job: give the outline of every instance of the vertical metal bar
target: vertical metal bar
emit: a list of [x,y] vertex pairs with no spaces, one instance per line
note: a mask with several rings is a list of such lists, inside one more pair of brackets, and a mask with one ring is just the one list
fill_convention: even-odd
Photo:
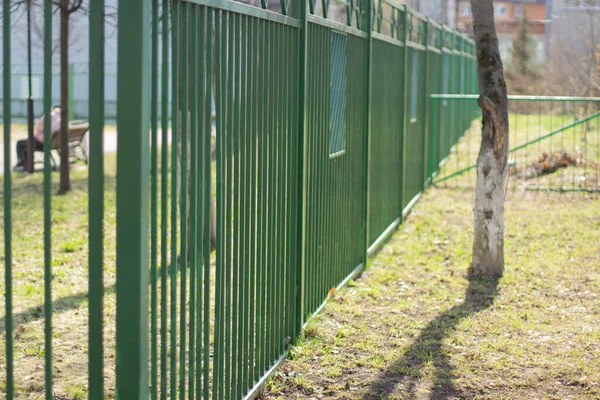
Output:
[[[204,99],[205,115],[204,126],[204,185],[203,189],[204,209],[204,232],[203,255],[203,270],[204,274],[203,281],[203,330],[203,399],[209,399],[210,357],[210,270],[211,237],[212,223],[211,208],[213,192],[212,189],[211,142],[212,122],[212,106],[213,92],[212,88],[213,54],[213,50],[218,48],[212,46],[213,28],[215,14],[213,9],[207,7],[206,12],[207,16],[206,21],[206,38],[208,45],[204,46],[205,50]],[[212,212],[218,212],[214,208]]]
[[[5,325],[6,377],[6,399],[10,400],[14,399],[14,359],[13,326],[12,262],[12,187],[11,154],[11,101],[3,101],[3,122],[4,162],[3,201],[4,213],[3,217],[4,227],[5,302]],[[3,99],[11,99],[11,2],[4,0],[3,5]],[[50,0],[45,0],[45,13],[51,5]],[[50,19],[45,17],[45,24],[47,24]],[[45,27],[45,35],[48,31],[48,27]],[[45,41],[45,48],[49,44]],[[44,71],[46,80],[46,71]]]
[[[273,210],[274,206],[273,201],[273,190],[275,186],[273,179],[274,168],[273,163],[274,157],[273,153],[274,125],[274,112],[267,113],[266,136],[266,194],[265,198],[266,206],[266,242],[265,259],[266,273],[264,282],[266,289],[266,316],[265,353],[264,358],[265,366],[265,370],[268,369],[272,356],[272,347],[270,339],[273,335],[273,286],[274,282],[272,274],[273,274],[273,218],[274,220]],[[268,77],[273,78],[274,71],[273,68],[275,63],[273,55],[273,50],[276,46],[272,23],[267,23],[267,56],[266,60],[267,64],[266,68]],[[267,79],[267,110],[274,110],[273,85],[273,79]]]
[[33,154],[34,126],[34,104],[32,96],[32,51],[31,30],[32,32],[31,23],[31,16],[32,0],[27,0],[27,55],[28,77],[27,117],[28,126],[27,154],[27,160],[22,160],[26,162],[26,169],[29,174],[34,172]]
[[[554,105],[554,101],[551,101],[549,102],[550,106],[550,124],[549,131],[555,130],[554,129],[553,123],[554,117],[554,110],[553,112]],[[550,149],[549,153],[552,155],[554,138],[553,137],[550,141]]]
[[226,114],[227,122],[225,134],[225,141],[226,145],[225,154],[226,167],[225,184],[225,225],[224,229],[225,235],[225,320],[224,340],[225,350],[224,399],[231,399],[231,367],[232,333],[231,329],[232,323],[232,233],[233,216],[232,214],[233,208],[233,155],[234,115],[234,68],[235,56],[234,49],[237,14],[233,13],[228,13],[227,28],[227,56],[226,60],[227,72],[226,77],[227,81],[226,96]]
[[278,345],[279,355],[285,350],[285,344],[288,333],[286,327],[287,290],[286,282],[289,265],[286,259],[286,253],[290,250],[286,242],[286,238],[288,214],[287,179],[288,165],[290,159],[286,151],[286,146],[289,135],[287,124],[291,117],[288,105],[288,91],[289,81],[285,76],[284,72],[293,69],[290,65],[290,58],[286,51],[289,47],[289,29],[286,25],[281,27],[282,32],[281,39],[282,47],[280,51],[280,55],[282,62],[280,65],[280,79],[282,83],[280,90],[282,99],[281,110],[281,127],[279,151],[279,158],[281,167],[279,180],[280,184],[279,189],[280,199],[279,203],[280,217],[278,220],[279,226],[279,244],[280,248],[279,259],[280,280],[279,309],[279,337],[277,341]]
[[[150,279],[151,285],[150,296],[150,398],[153,400],[157,399],[158,392],[157,387],[158,383],[157,368],[158,355],[157,330],[157,286],[158,282],[157,267],[157,223],[158,214],[157,207],[158,195],[157,191],[158,183],[157,173],[158,163],[157,153],[158,149],[158,0],[152,0],[151,6],[152,10],[151,30],[152,34],[151,49],[151,111],[150,115],[151,123],[150,175]],[[98,45],[103,48],[103,42]],[[92,68],[92,62],[89,67]],[[90,94],[93,93],[90,89]]]
[[179,322],[180,326],[179,343],[179,399],[186,400],[186,346],[187,320],[186,316],[187,300],[188,236],[188,154],[189,128],[189,50],[189,3],[181,2],[181,73],[180,77],[181,119],[180,133],[181,153],[180,210],[180,252],[179,256],[180,264],[180,303]]
[[310,25],[305,21],[304,26],[310,31],[301,32],[300,42],[304,41],[305,53],[299,53],[298,64],[304,67],[303,73],[300,77],[299,87],[304,86],[304,90],[299,90],[299,97],[304,95],[304,106],[299,108],[299,135],[304,135],[304,140],[297,145],[299,149],[301,145],[304,160],[297,159],[297,167],[302,170],[302,177],[299,170],[297,176],[298,189],[302,191],[302,196],[296,195],[298,201],[304,203],[298,205],[297,216],[297,232],[299,236],[297,242],[304,254],[299,256],[298,268],[301,270],[296,273],[298,282],[295,287],[300,290],[299,297],[303,297],[301,304],[297,305],[296,314],[296,340],[301,331],[305,317],[311,309],[311,305],[313,289],[311,274],[316,265],[315,255],[316,241],[315,224],[311,224],[314,213],[315,187],[316,182],[314,178],[316,165],[313,161],[314,137],[313,133],[316,123],[314,107],[316,96],[315,87],[317,83],[316,77],[317,67],[311,69],[310,79],[308,79],[308,71],[306,67],[308,60],[313,60],[316,49],[315,45],[308,47],[306,43],[309,38],[316,44],[315,26]]
[[372,90],[373,50],[373,42],[372,31],[374,0],[363,0],[361,8],[367,8],[367,19],[366,28],[368,36],[367,39],[367,69],[366,73],[367,85],[366,114],[366,125],[365,129],[366,139],[366,146],[363,146],[365,153],[363,156],[365,162],[364,169],[366,180],[364,190],[364,218],[363,216],[364,236],[363,240],[364,246],[364,253],[361,262],[366,266],[368,256],[369,240],[369,231],[370,227],[369,222],[370,194],[370,189],[371,185],[370,180],[371,167],[370,163],[372,128]]
[[[572,130],[572,152],[574,153],[576,149],[576,137],[577,133],[575,127],[573,127]],[[577,121],[577,109],[578,103],[576,100],[573,105],[573,112],[574,122]],[[576,188],[575,187],[575,172],[571,172],[572,182],[572,189]],[[540,129],[539,125],[541,125],[540,120],[541,122],[541,110],[539,113],[540,115],[538,119],[538,129]],[[541,152],[541,144],[538,140],[538,154],[542,153]],[[538,137],[541,136],[541,133],[538,133]]]
[[326,261],[325,250],[327,244],[325,241],[325,228],[327,224],[326,217],[326,201],[328,197],[327,167],[328,159],[328,108],[327,98],[329,94],[329,73],[328,64],[326,60],[330,53],[325,50],[330,48],[330,38],[325,28],[319,26],[319,52],[317,53],[315,62],[318,63],[320,68],[318,74],[320,84],[317,88],[317,93],[318,124],[315,131],[316,138],[315,143],[315,153],[318,175],[318,180],[316,181],[318,197],[317,209],[318,241],[319,250],[318,265],[313,277],[320,276],[316,289],[311,311],[315,310],[322,299],[327,283],[324,278]]
[[318,295],[315,301],[315,310],[324,299],[329,289],[327,280],[328,270],[328,246],[329,210],[328,205],[331,194],[330,177],[330,166],[328,154],[329,144],[330,96],[331,84],[330,62],[331,52],[331,32],[329,29],[321,28],[321,39],[322,43],[321,52],[321,63],[323,67],[321,71],[321,79],[323,86],[327,90],[320,90],[322,111],[321,116],[321,135],[319,135],[319,158],[321,162],[321,167],[322,181],[318,184],[322,188],[321,197],[321,211],[322,219],[319,219],[321,227],[321,248],[320,285]]
[[[322,81],[324,76],[323,67],[323,62],[324,58],[323,51],[323,28],[315,25],[312,29],[315,31],[314,40],[315,51],[314,59],[310,61],[315,65],[314,109],[314,118],[315,120],[311,137],[313,141],[311,161],[314,163],[314,171],[311,175],[314,180],[314,203],[313,210],[315,221],[322,221],[322,213],[323,209],[322,202],[323,195],[322,152],[318,151],[322,148],[320,131],[323,123],[322,116],[324,109],[322,102],[323,92],[320,88],[324,88],[326,84]],[[308,276],[312,290],[310,302],[310,313],[314,312],[321,287],[322,280],[315,279],[322,266],[322,224],[316,222],[314,230],[315,237],[314,242],[315,262]]]
[[275,358],[277,348],[275,339],[278,335],[277,331],[278,317],[278,295],[279,291],[278,272],[279,272],[278,257],[279,252],[278,245],[278,238],[277,219],[279,218],[278,199],[278,181],[279,171],[278,148],[280,129],[279,123],[280,115],[280,100],[279,91],[281,84],[278,73],[281,66],[279,57],[280,49],[280,26],[277,24],[271,24],[272,39],[270,40],[272,53],[270,64],[272,67],[270,76],[272,77],[271,98],[271,119],[272,127],[270,131],[270,148],[271,152],[269,156],[270,164],[271,180],[269,185],[270,191],[270,201],[271,207],[269,212],[270,230],[270,275],[269,282],[271,293],[269,303],[271,307],[271,332],[266,340],[269,342],[270,352],[268,359],[269,365]]
[[225,284],[223,276],[224,264],[224,237],[223,233],[224,199],[224,157],[225,123],[225,119],[223,102],[225,97],[223,71],[227,56],[224,50],[227,46],[222,43],[226,38],[227,28],[225,20],[226,14],[221,10],[215,11],[216,25],[215,39],[216,57],[216,108],[217,129],[216,136],[217,159],[216,164],[216,200],[217,226],[216,273],[215,328],[214,341],[215,345],[214,368],[213,377],[214,375],[213,399],[217,400],[222,397],[223,369],[223,339],[224,324],[223,317],[224,302],[223,289]]
[[264,301],[263,268],[264,264],[263,260],[264,226],[263,222],[264,210],[264,197],[263,193],[264,187],[264,137],[263,133],[264,125],[263,119],[265,96],[265,85],[260,84],[261,79],[264,75],[265,63],[264,50],[266,46],[264,24],[263,20],[258,20],[255,35],[255,45],[257,61],[255,76],[255,84],[254,88],[256,100],[259,105],[255,111],[257,121],[255,125],[254,142],[255,147],[253,165],[258,165],[252,181],[256,183],[256,194],[254,204],[258,212],[255,216],[255,227],[256,232],[254,242],[256,267],[253,271],[255,288],[256,306],[254,317],[256,318],[254,333],[256,340],[253,356],[255,361],[252,367],[254,380],[258,378],[263,367],[262,356],[264,349],[262,345],[262,336],[264,320]]
[[198,61],[197,56],[198,52],[197,33],[197,14],[198,6],[191,4],[189,10],[190,21],[189,26],[189,84],[190,110],[189,133],[190,139],[190,161],[189,198],[190,202],[189,209],[188,225],[190,246],[189,250],[189,267],[190,271],[189,288],[189,325],[188,329],[189,339],[188,391],[188,399],[195,400],[195,382],[196,364],[195,354],[196,316],[197,250],[197,218],[197,177],[198,167],[197,162],[198,148],[198,136],[197,121],[198,113],[197,94],[198,84],[197,79]]
[[231,379],[230,384],[231,390],[231,394],[230,398],[239,398],[238,393],[238,383],[237,370],[239,339],[238,335],[239,323],[238,317],[239,297],[239,244],[240,222],[239,214],[240,210],[239,172],[240,132],[240,71],[240,26],[241,14],[234,14],[233,35],[233,44],[232,49],[234,53],[233,64],[233,80],[231,83],[233,90],[230,94],[233,108],[232,115],[232,143],[231,166],[233,179],[231,183],[232,189],[231,201],[232,217],[232,233],[231,237],[232,243],[232,302],[231,353],[228,353],[228,357],[231,358]]
[[247,295],[248,289],[248,265],[247,261],[248,247],[247,240],[249,215],[248,202],[248,171],[250,167],[248,163],[248,119],[247,107],[249,107],[247,85],[249,16],[242,16],[241,26],[240,57],[240,123],[239,128],[240,136],[239,166],[241,175],[240,179],[239,219],[238,227],[239,233],[238,239],[239,243],[239,268],[240,280],[239,299],[240,317],[238,362],[237,377],[237,393],[236,398],[243,396],[247,390],[246,375],[247,365],[248,319],[248,304],[250,300]]
[[279,275],[279,270],[278,257],[279,253],[278,238],[279,200],[279,193],[278,181],[280,169],[278,149],[279,142],[280,128],[281,99],[280,95],[281,81],[279,77],[279,73],[281,65],[280,52],[281,30],[279,24],[272,24],[271,28],[273,33],[272,42],[272,57],[271,61],[273,82],[271,106],[275,112],[272,113],[271,148],[271,153],[269,158],[271,162],[271,181],[270,185],[271,191],[270,197],[272,206],[270,213],[269,211],[271,226],[271,239],[269,243],[271,244],[271,277],[269,281],[271,288],[271,298],[269,302],[272,308],[271,330],[271,334],[268,339],[270,343],[271,351],[269,358],[270,363],[275,359],[277,351],[277,339],[278,334],[277,330],[279,317],[278,313]]
[[168,112],[169,98],[168,91],[169,87],[168,83],[169,65],[168,53],[169,51],[169,23],[168,12],[169,2],[162,0],[162,33],[162,45],[161,92],[161,308],[161,389],[160,396],[161,400],[166,400],[168,392],[167,375],[168,363],[167,340],[168,333],[167,329],[168,307],[167,303],[168,273],[168,177]]
[[321,152],[318,151],[321,147],[319,131],[322,124],[322,119],[321,115],[323,112],[321,88],[325,86],[322,81],[323,75],[323,68],[322,61],[325,57],[322,55],[323,43],[323,28],[316,25],[310,25],[314,35],[311,39],[311,45],[314,50],[310,62],[315,65],[312,92],[312,99],[313,103],[311,119],[313,121],[310,136],[312,144],[310,152],[311,164],[310,180],[313,182],[311,196],[313,200],[311,206],[311,222],[313,233],[313,256],[314,262],[310,264],[310,273],[308,270],[306,276],[309,281],[310,293],[308,314],[313,312],[315,308],[321,281],[315,279],[321,268],[322,262],[321,258],[322,254],[321,250],[322,246],[321,230],[322,224],[315,221],[322,221],[322,209],[321,204],[323,188],[322,183],[322,173]]
[[195,92],[196,104],[192,109],[197,109],[196,124],[197,146],[196,165],[196,191],[192,193],[196,198],[196,211],[195,215],[196,221],[196,240],[194,244],[196,255],[195,267],[196,271],[195,326],[195,399],[202,400],[202,384],[203,350],[202,346],[203,334],[203,314],[202,310],[203,288],[204,236],[204,226],[211,221],[204,219],[204,208],[206,204],[204,198],[205,162],[206,152],[204,136],[210,136],[210,130],[205,131],[205,120],[210,118],[210,112],[206,113],[205,104],[212,99],[205,97],[206,74],[205,61],[206,53],[213,50],[207,43],[205,34],[206,20],[206,7],[198,7],[197,12],[196,45],[198,49],[193,62],[197,64],[196,75],[197,79]]
[[305,287],[305,254],[307,242],[305,224],[307,214],[306,199],[306,189],[305,164],[307,145],[307,110],[308,106],[306,81],[307,75],[306,65],[308,56],[307,47],[308,31],[307,10],[306,1],[293,2],[296,13],[296,17],[300,20],[301,26],[298,33],[297,50],[298,80],[298,98],[296,140],[294,146],[295,162],[294,166],[295,172],[294,180],[295,184],[295,207],[292,211],[294,215],[294,241],[296,259],[292,260],[294,264],[293,290],[295,300],[292,311],[292,317],[294,321],[291,342],[295,344],[304,323]]
[[425,48],[425,68],[421,70],[425,72],[425,92],[423,97],[425,98],[424,104],[423,121],[421,122],[423,125],[423,179],[423,184],[420,188],[424,190],[429,177],[427,171],[427,166],[429,158],[429,153],[428,149],[429,145],[429,107],[427,107],[427,98],[431,93],[431,79],[429,75],[430,56],[431,52],[429,48],[431,24],[428,17],[425,18],[425,36],[424,40]]
[[117,167],[117,280],[116,286],[117,308],[116,335],[117,361],[116,393],[119,399],[148,399],[148,205],[148,153],[150,68],[150,0],[119,0],[119,13],[117,113],[118,140]]
[[52,191],[51,143],[52,139],[51,124],[52,78],[52,0],[44,0],[44,7],[44,124],[44,174],[43,178],[44,204],[44,327],[45,343],[44,347],[45,353],[45,398],[49,400],[53,399],[52,328],[52,293],[51,289],[52,275],[51,231],[52,227],[51,206]]
[[[530,108],[531,102],[527,101],[526,122],[525,142],[528,142],[529,140],[530,119]],[[526,165],[529,161],[528,154],[529,146],[528,146],[526,147],[525,148],[525,152],[526,154],[525,159]]]
[[[294,206],[294,197],[292,180],[295,161],[291,148],[291,143],[294,138],[295,128],[295,112],[293,107],[294,101],[293,102],[294,87],[297,81],[293,79],[286,79],[286,110],[288,117],[286,121],[285,163],[286,167],[286,211],[285,240],[284,245],[286,249],[286,257],[284,261],[286,266],[286,274],[285,283],[286,287],[285,328],[285,340],[290,341],[294,335],[295,317],[293,314],[293,308],[295,300],[294,280],[295,264],[293,256],[294,249],[293,240],[295,231],[293,225],[293,220],[295,211],[292,207]],[[296,31],[292,30],[286,30],[287,33],[284,48],[285,52],[284,56],[287,61],[288,68],[292,69],[297,65],[294,55],[296,48],[294,39]]]
[[285,29],[285,25],[276,25],[279,45],[277,51],[277,64],[279,68],[277,70],[277,78],[279,82],[278,89],[278,102],[279,111],[276,115],[278,120],[276,160],[278,161],[277,176],[277,182],[276,229],[277,251],[275,264],[277,280],[277,291],[275,299],[276,303],[276,335],[273,339],[276,357],[281,353],[282,346],[284,338],[282,329],[283,313],[283,307],[285,303],[283,280],[282,281],[286,265],[283,261],[284,248],[282,240],[284,233],[282,227],[282,223],[285,219],[285,206],[283,194],[284,181],[282,180],[285,170],[285,156],[282,151],[285,133],[283,123],[288,116],[284,108],[285,96],[284,98],[285,79],[281,74],[286,65],[286,59],[282,56],[283,52]]
[[403,218],[403,209],[407,199],[406,196],[406,178],[407,174],[406,161],[406,156],[408,121],[408,111],[409,107],[408,92],[408,45],[409,35],[408,30],[409,10],[406,4],[403,7],[403,46],[404,44],[403,53],[403,114],[402,145],[400,150],[401,158],[401,172],[400,195],[401,201],[398,216],[402,222]]
[[430,110],[427,106],[427,98],[430,94],[431,91],[430,86],[430,76],[429,72],[430,58],[430,32],[431,26],[429,17],[426,17],[425,24],[425,34],[424,39],[425,51],[425,68],[423,69],[425,77],[424,92],[425,101],[424,112],[424,117],[422,122],[423,126],[424,145],[423,146],[423,185],[420,189],[424,189],[428,180],[428,156],[429,134],[429,120],[428,115]]
[[172,89],[171,146],[171,224],[170,255],[171,260],[170,271],[170,309],[171,313],[170,324],[170,390],[171,398],[175,399],[177,390],[177,280],[178,258],[177,254],[178,244],[177,214],[178,204],[177,200],[178,190],[178,150],[177,152],[178,143],[180,108],[179,74],[180,70],[180,31],[179,21],[180,7],[179,0],[173,0],[171,3],[171,33],[172,71],[171,76],[172,82],[171,91]]
[[90,52],[89,77],[89,110],[90,122],[89,143],[90,147],[89,162],[88,208],[89,213],[89,379],[88,383],[90,400],[99,400],[104,398],[103,371],[104,360],[103,353],[103,293],[104,289],[103,264],[104,175],[103,136],[104,114],[104,0],[90,2],[90,48],[98,50]]
[[250,280],[249,284],[250,312],[249,319],[250,323],[249,332],[249,351],[248,358],[249,362],[248,375],[248,383],[253,382],[256,375],[257,347],[256,349],[257,325],[257,311],[258,299],[256,287],[257,273],[257,257],[258,217],[257,213],[258,209],[257,197],[258,193],[257,184],[257,140],[258,134],[257,129],[258,123],[259,101],[258,103],[259,95],[258,76],[260,70],[259,55],[259,36],[260,20],[253,19],[250,37],[251,60],[249,77],[250,91],[252,97],[251,106],[251,113],[250,130],[249,134],[251,142],[250,153],[250,185],[251,189],[250,206],[251,218],[250,241],[249,250],[250,248]]
[[[595,188],[597,195],[600,188],[600,130],[600,118],[596,116],[595,120],[596,126],[596,159],[595,157],[596,163],[596,183]],[[596,103],[596,111],[600,111],[600,103]]]
[[[265,245],[266,241],[265,230],[266,199],[265,192],[265,174],[266,170],[265,161],[265,152],[266,147],[265,143],[266,117],[267,100],[266,91],[267,84],[262,84],[260,90],[259,105],[260,103],[258,134],[258,171],[259,175],[258,214],[259,222],[257,240],[258,254],[257,265],[258,269],[257,286],[257,292],[259,292],[257,319],[258,331],[256,335],[257,343],[257,360],[255,374],[255,381],[264,372],[265,368],[264,354],[265,352],[264,339],[266,311],[265,310]],[[259,42],[260,56],[259,78],[258,82],[268,82],[266,73],[267,67],[267,56],[266,21],[260,20]]]
[[[286,245],[289,249],[287,259],[288,268],[287,291],[288,296],[287,311],[287,332],[290,337],[289,340],[293,342],[296,336],[296,300],[299,296],[296,292],[296,283],[297,269],[300,267],[296,261],[298,248],[296,244],[297,240],[297,234],[296,219],[298,205],[296,192],[298,188],[298,183],[296,182],[297,170],[297,156],[298,152],[294,142],[299,134],[297,128],[298,123],[297,119],[298,115],[296,98],[297,92],[297,87],[300,77],[296,79],[287,81],[289,82],[288,106],[291,117],[288,123],[289,136],[287,143],[288,187],[288,216],[287,239]],[[286,46],[291,67],[298,66],[297,46]],[[289,43],[296,43],[296,36],[300,36],[300,30],[290,31]]]

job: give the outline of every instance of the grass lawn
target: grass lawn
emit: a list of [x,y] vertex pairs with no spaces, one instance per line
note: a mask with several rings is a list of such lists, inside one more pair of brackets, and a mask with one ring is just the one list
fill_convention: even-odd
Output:
[[[58,195],[59,176],[57,172],[52,174],[52,250],[53,346],[54,392],[57,399],[87,399],[88,358],[88,168],[79,162],[71,168],[72,191],[64,195]],[[41,399],[44,391],[44,252],[43,229],[43,174],[13,173],[12,213],[13,219],[13,313],[14,323],[15,387],[17,399]],[[116,267],[116,154],[105,155],[104,286],[104,353],[105,398],[115,398],[115,373]],[[4,221],[0,217],[0,269],[2,277],[0,281],[0,377],[0,399],[4,395],[6,378],[5,360],[4,257]],[[0,204],[5,194],[0,188]],[[176,286],[180,287],[180,276],[178,272]],[[0,187],[4,178],[0,174]],[[159,279],[158,290],[160,294],[161,283]],[[215,267],[211,262],[211,274]],[[176,323],[179,328],[179,312]],[[159,247],[158,255],[159,261],[161,256]]]
[[581,195],[511,192],[507,200],[506,273],[499,281],[469,281],[466,276],[472,244],[472,194],[463,190],[431,188],[423,197],[407,220],[372,261],[362,277],[335,294],[322,313],[308,324],[305,336],[291,352],[291,358],[270,382],[264,398],[272,399],[600,399],[600,240],[600,202]]
[[[306,398],[453,398],[600,398],[600,296],[600,252],[597,245],[600,238],[599,200],[567,194],[509,192],[507,208],[507,272],[497,285],[492,282],[469,282],[464,276],[470,259],[472,212],[472,192],[451,187],[430,189],[418,203],[412,215],[376,257],[361,278],[336,294],[320,316],[308,324],[305,338],[291,353],[292,358],[269,384],[268,396],[285,399]],[[87,168],[79,165],[72,170],[73,192],[58,196],[58,173],[53,173],[52,226],[54,393],[59,399],[83,399],[87,397],[88,337],[87,270]],[[30,175],[15,173],[13,177],[13,284],[15,331],[15,381],[18,399],[40,398],[43,394],[44,371],[43,256],[43,207],[42,174]],[[105,207],[105,360],[105,398],[114,398],[115,342],[115,185],[116,163],[114,154],[106,156]],[[0,350],[0,398],[5,390],[5,352]],[[4,305],[0,307],[0,349],[4,349]],[[3,278],[0,282],[0,301],[2,305],[5,291]],[[0,256],[2,272],[4,266],[3,247]],[[4,233],[0,218],[0,237]]]
[[[87,167],[77,163],[71,170],[72,191],[65,195],[58,195],[58,173],[53,173],[52,222],[52,243],[53,351],[55,394],[61,398],[76,399],[86,398],[88,333],[88,304],[87,299],[88,277],[88,200]],[[44,318],[43,309],[44,283],[43,200],[42,173],[31,174],[13,173],[13,281],[15,364],[15,382],[18,399],[40,398],[44,385]],[[115,185],[116,157],[106,156],[105,200],[105,309],[105,368],[107,397],[114,395],[115,271],[116,216],[115,212],[116,202]],[[4,305],[0,309],[0,361],[3,366],[0,370],[0,394],[4,391],[5,376],[4,309]],[[4,303],[5,286],[3,278],[0,287],[0,297]],[[4,270],[4,249],[2,248],[2,270]],[[0,235],[4,235],[2,222]]]

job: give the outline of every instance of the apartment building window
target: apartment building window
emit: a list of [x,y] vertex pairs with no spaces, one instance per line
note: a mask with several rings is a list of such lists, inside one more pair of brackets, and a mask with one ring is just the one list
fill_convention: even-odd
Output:
[[498,17],[499,16],[506,16],[507,10],[506,5],[504,4],[494,4],[494,16]]
[[518,18],[523,18],[524,12],[524,8],[523,4],[516,4],[515,7],[515,17]]
[[471,5],[468,3],[461,3],[460,6],[460,15],[463,17],[470,17],[472,16],[471,9]]

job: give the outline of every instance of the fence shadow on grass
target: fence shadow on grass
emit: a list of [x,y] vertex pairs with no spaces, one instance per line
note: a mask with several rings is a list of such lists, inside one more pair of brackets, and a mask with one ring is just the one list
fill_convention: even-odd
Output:
[[391,394],[396,392],[404,394],[411,398],[415,397],[418,381],[425,363],[431,361],[435,369],[433,386],[428,397],[433,400],[466,397],[454,385],[450,357],[442,347],[442,343],[464,318],[486,309],[493,304],[498,293],[497,287],[498,279],[469,278],[469,285],[467,289],[464,302],[451,308],[444,312],[429,323],[414,342],[407,349],[402,357],[394,363],[373,382],[368,391],[364,396],[363,400],[387,399]]

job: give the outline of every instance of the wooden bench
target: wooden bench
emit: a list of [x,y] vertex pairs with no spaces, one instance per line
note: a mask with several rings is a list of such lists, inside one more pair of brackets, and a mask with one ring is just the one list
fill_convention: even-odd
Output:
[[[86,134],[89,130],[89,123],[83,120],[69,121],[68,141],[69,155],[69,163],[73,164],[79,161],[83,161],[86,165],[88,162],[88,155],[83,145],[84,139]],[[60,133],[57,132],[52,135],[51,149],[57,152],[59,157],[57,162],[57,160],[51,152],[51,160],[52,166],[55,170],[59,164],[60,156]],[[42,153],[44,151],[37,151]]]

